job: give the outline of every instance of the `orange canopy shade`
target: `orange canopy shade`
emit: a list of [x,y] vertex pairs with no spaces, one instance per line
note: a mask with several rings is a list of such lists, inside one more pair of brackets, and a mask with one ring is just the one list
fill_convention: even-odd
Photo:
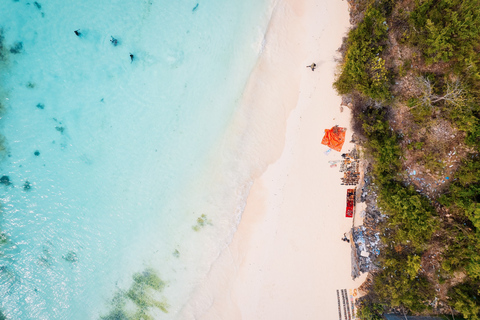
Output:
[[325,145],[326,145],[332,149],[337,151],[340,152],[342,148],[345,141],[345,136],[346,128],[342,128],[337,126],[335,126],[330,129],[325,129],[325,134],[323,138],[321,143]]

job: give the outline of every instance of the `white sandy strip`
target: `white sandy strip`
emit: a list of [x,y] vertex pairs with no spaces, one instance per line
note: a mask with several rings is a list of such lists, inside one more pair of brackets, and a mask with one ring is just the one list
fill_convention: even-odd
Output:
[[[346,186],[340,186],[342,174],[335,168],[330,168],[328,161],[341,159],[340,153],[333,151],[328,155],[324,153],[328,148],[320,144],[325,129],[337,124],[347,128],[347,142],[342,151],[347,152],[350,147],[349,109],[340,114],[340,98],[333,89],[336,51],[348,29],[348,4],[341,0],[279,0],[274,10],[266,37],[265,49],[246,89],[245,103],[252,103],[257,108],[265,108],[272,112],[268,101],[286,100],[291,106],[282,107],[273,116],[287,118],[284,145],[282,137],[270,137],[275,141],[280,140],[284,146],[281,156],[274,146],[270,156],[275,162],[254,182],[238,229],[230,245],[213,265],[206,281],[197,291],[194,299],[182,312],[180,319],[243,319],[248,320],[313,319],[336,320],[338,315],[336,289],[356,289],[364,279],[351,280],[351,247],[340,239],[351,229],[352,219],[345,218]],[[305,67],[313,62],[319,67],[313,72]],[[290,89],[284,91],[286,78]]]

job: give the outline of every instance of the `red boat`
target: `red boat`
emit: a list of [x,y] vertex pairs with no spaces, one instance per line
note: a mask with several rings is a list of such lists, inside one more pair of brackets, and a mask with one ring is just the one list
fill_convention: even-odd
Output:
[[353,217],[355,205],[355,196],[356,192],[355,189],[347,189],[347,198],[346,213],[346,217],[351,218]]

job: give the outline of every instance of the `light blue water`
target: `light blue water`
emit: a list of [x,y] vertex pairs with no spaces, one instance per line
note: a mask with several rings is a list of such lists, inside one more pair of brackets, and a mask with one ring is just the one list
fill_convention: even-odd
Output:
[[[0,163],[0,175],[8,176],[11,185],[4,180],[0,187],[1,198],[0,231],[9,239],[0,248],[0,310],[10,319],[97,319],[115,310],[131,316],[136,312],[144,312],[158,319],[174,319],[234,228],[236,214],[244,196],[245,180],[232,178],[224,185],[223,174],[235,177],[235,171],[211,173],[212,159],[242,156],[237,154],[216,154],[223,137],[233,117],[249,74],[254,66],[268,18],[269,0],[247,0],[172,1],[164,0],[67,0],[19,1],[1,0],[0,5],[0,25],[3,37],[0,49],[0,99],[5,109],[0,122],[0,131],[5,137],[6,150]],[[144,310],[134,304],[148,301]],[[118,41],[116,46],[111,42],[113,36]],[[79,28],[80,36],[73,34]]]

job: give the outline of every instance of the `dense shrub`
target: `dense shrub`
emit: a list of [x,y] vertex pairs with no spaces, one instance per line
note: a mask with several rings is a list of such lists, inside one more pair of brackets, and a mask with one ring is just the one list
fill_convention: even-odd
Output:
[[439,200],[457,219],[451,224],[446,241],[446,251],[444,254],[443,268],[451,272],[459,270],[464,271],[472,278],[480,280],[480,204],[478,203],[480,199],[480,158],[478,155],[471,158],[464,160],[463,164],[459,169],[454,176],[455,180],[450,186],[448,192],[443,195]]
[[388,214],[388,228],[395,231],[393,237],[387,240],[403,245],[408,245],[420,250],[425,248],[433,233],[438,227],[439,223],[433,214],[435,212],[428,199],[416,192],[413,187],[405,187],[397,183],[385,186],[380,190],[379,197],[379,205],[384,213]]
[[401,157],[402,153],[399,144],[397,134],[392,131],[386,118],[386,109],[377,109],[370,106],[361,116],[363,123],[363,131],[368,140],[365,144],[367,156],[371,158],[373,162],[373,173],[377,184],[383,185],[387,185],[391,182],[396,179],[397,174],[401,166]]
[[365,145],[367,155],[372,158],[373,166],[373,173],[378,191],[378,205],[389,218],[387,224],[388,229],[395,231],[389,241],[395,240],[398,244],[410,245],[420,248],[428,241],[438,225],[438,221],[433,216],[434,210],[429,200],[415,191],[413,187],[406,187],[401,184],[398,176],[401,166],[402,151],[399,145],[398,135],[392,131],[386,117],[386,110],[370,108],[362,115],[364,132],[368,139]]
[[440,202],[461,217],[465,217],[470,220],[475,230],[480,232],[480,161],[480,157],[477,155],[464,161],[462,166],[458,169],[454,177],[455,181],[449,186],[449,192],[445,194],[440,198]]
[[[383,270],[374,277],[374,286],[375,292],[380,302],[393,306],[403,306],[413,311],[421,311],[425,309],[425,300],[429,300],[433,296],[427,280],[419,275],[421,253],[439,224],[434,215],[434,209],[426,198],[418,193],[411,187],[405,187],[400,183],[398,173],[401,167],[401,159],[402,155],[397,134],[392,131],[387,120],[385,109],[368,108],[362,115],[364,133],[368,140],[364,145],[366,154],[372,162],[374,182],[378,193],[378,205],[388,217],[383,228],[384,232],[381,238],[387,245],[384,249],[381,256]],[[401,255],[395,251],[398,246],[402,246]]]
[[342,66],[341,72],[334,84],[334,86],[340,94],[346,94],[356,90],[369,97],[380,100],[386,100],[390,98],[389,81],[389,73],[385,66],[385,61],[381,56],[387,37],[387,32],[388,28],[385,17],[379,10],[374,7],[370,6],[367,10],[363,19],[356,28],[349,32],[347,40],[347,49]]
[[459,285],[450,289],[448,293],[450,298],[450,303],[455,310],[461,312],[465,319],[472,320],[480,320],[480,282],[474,283],[472,282]]
[[413,39],[416,46],[421,49],[426,59],[427,63],[431,63],[441,61],[452,61],[462,67],[473,67],[473,72],[478,73],[477,67],[479,60],[478,56],[480,37],[480,6],[477,0],[418,0],[415,10],[411,14],[411,22],[414,32]]
[[376,275],[374,279],[374,290],[379,299],[387,303],[393,307],[405,307],[414,312],[421,312],[427,308],[427,301],[433,300],[433,291],[426,278],[418,274],[420,269],[420,257],[417,255],[404,256],[396,254],[390,254],[383,260],[383,270]]
[[361,319],[372,320],[382,320],[384,319],[382,315],[384,311],[384,309],[383,305],[373,302],[371,298],[367,296],[360,298],[358,303],[357,305],[357,309],[356,316]]

